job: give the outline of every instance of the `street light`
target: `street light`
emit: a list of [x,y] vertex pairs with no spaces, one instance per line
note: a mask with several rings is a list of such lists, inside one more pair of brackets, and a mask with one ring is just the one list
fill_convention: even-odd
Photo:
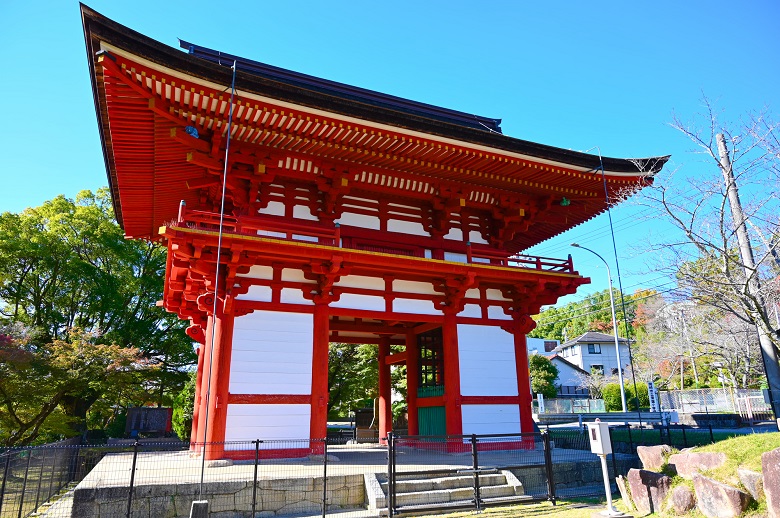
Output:
[[608,263],[600,254],[590,249],[573,242],[571,246],[583,249],[590,252],[599,258],[605,265],[607,270],[609,286],[609,293],[611,308],[611,312],[614,334],[615,348],[618,366],[618,374],[621,397],[622,408],[623,412],[627,411],[625,391],[622,369],[622,364],[619,347],[618,331],[616,319],[615,303],[614,301],[611,275]]

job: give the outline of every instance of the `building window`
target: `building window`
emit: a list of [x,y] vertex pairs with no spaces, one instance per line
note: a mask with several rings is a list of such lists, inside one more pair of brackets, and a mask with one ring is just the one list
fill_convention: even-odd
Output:
[[601,348],[600,344],[588,344],[588,353],[591,354],[601,354]]
[[544,346],[545,352],[551,352],[557,347],[558,343],[555,341],[544,341]]
[[604,366],[602,365],[596,364],[592,364],[590,368],[592,374],[604,375]]

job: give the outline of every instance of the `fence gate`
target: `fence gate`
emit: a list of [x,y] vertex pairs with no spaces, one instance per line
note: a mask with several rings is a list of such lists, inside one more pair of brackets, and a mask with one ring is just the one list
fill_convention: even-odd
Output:
[[389,516],[446,510],[472,509],[479,510],[487,506],[547,500],[555,503],[555,491],[552,476],[552,462],[549,433],[529,433],[522,434],[482,435],[398,436],[388,434],[388,449],[387,495]]

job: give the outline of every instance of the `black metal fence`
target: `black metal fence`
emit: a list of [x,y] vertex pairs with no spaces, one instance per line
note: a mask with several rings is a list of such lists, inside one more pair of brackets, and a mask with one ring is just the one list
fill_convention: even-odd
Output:
[[[21,518],[32,515],[56,518],[91,516],[110,517],[188,516],[192,501],[207,498],[213,512],[232,512],[239,516],[253,516],[259,512],[272,512],[278,515],[323,516],[344,508],[377,510],[386,507],[394,514],[411,514],[445,507],[479,509],[491,505],[535,501],[603,495],[603,482],[599,459],[591,453],[586,430],[552,428],[540,433],[528,434],[415,437],[390,435],[386,444],[358,444],[348,436],[314,440],[232,442],[212,444],[126,442],[122,444],[87,446],[68,441],[44,446],[8,449],[0,453],[0,518]],[[667,444],[679,448],[710,443],[734,434],[677,425],[652,429],[615,426],[610,428],[614,454],[608,458],[610,479],[640,465],[636,452],[637,445]]]

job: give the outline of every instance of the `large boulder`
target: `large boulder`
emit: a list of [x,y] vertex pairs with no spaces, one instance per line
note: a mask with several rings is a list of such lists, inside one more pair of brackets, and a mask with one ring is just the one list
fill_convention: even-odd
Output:
[[696,495],[697,507],[707,518],[735,518],[741,516],[752,499],[749,494],[731,486],[719,482],[695,472],[693,478],[694,487]]
[[642,463],[645,470],[659,471],[666,461],[666,456],[672,451],[669,445],[659,445],[657,446],[637,446],[636,451]]
[[671,506],[676,515],[685,515],[695,507],[695,500],[693,492],[685,485],[679,485],[672,490],[671,499]]
[[630,469],[627,477],[633,502],[638,511],[644,514],[656,512],[662,510],[662,504],[670,490],[671,486],[671,477],[646,470]]
[[675,469],[677,474],[686,479],[692,479],[694,474],[700,471],[714,469],[723,465],[727,459],[725,453],[699,452],[689,452],[671,455],[668,460],[668,464]]
[[762,454],[763,490],[766,496],[767,508],[769,518],[780,518],[780,448]]
[[763,485],[762,474],[754,471],[742,468],[738,468],[737,473],[740,481],[754,499],[759,500],[763,498]]

